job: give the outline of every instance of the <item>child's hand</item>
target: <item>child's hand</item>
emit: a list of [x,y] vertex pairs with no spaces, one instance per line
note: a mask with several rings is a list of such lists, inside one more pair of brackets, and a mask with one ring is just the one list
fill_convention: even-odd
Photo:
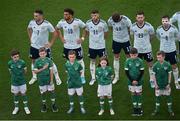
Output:
[[138,83],[136,80],[133,80],[132,83],[132,85],[136,86]]

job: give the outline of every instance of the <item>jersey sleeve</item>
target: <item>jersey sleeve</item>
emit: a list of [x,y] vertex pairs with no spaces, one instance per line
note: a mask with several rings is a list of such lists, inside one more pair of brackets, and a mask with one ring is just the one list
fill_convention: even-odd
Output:
[[108,28],[107,23],[104,23],[104,30],[103,28],[104,32],[106,32],[108,31]]
[[108,26],[112,27],[112,17],[110,17],[107,22],[108,24]]
[[35,61],[33,70],[38,70],[38,61],[36,59]]
[[97,67],[95,73],[97,80],[99,80],[99,69]]
[[32,21],[30,21],[28,25],[28,28],[32,28]]
[[22,66],[25,70],[27,68],[26,65],[26,64],[24,60],[22,60]]
[[126,24],[129,28],[130,26],[131,28],[132,24],[131,20],[127,17],[126,16],[127,20]]
[[140,70],[144,70],[144,65],[143,60],[140,60],[140,64],[141,62],[140,66]]
[[174,33],[175,39],[180,41],[179,38],[180,40],[180,34],[179,36],[180,33],[179,33],[177,28],[176,27],[174,31],[176,31]]
[[160,36],[158,28],[156,31],[156,35],[157,39],[161,40],[160,39]]
[[177,21],[177,13],[175,13],[170,19],[170,23],[173,23]]
[[85,23],[81,20],[80,19],[78,23],[80,27],[81,28],[85,28]]
[[62,22],[60,20],[56,26],[56,28],[60,29],[64,26],[62,26]]
[[133,26],[131,24],[130,31],[130,35],[134,35],[134,33]]
[[53,62],[50,58],[49,61],[49,69],[53,69]]
[[54,32],[55,30],[52,24],[50,23],[48,23],[48,31],[50,32]]
[[127,59],[125,62],[125,67],[124,68],[125,70],[129,70],[129,66],[128,65],[129,61]]
[[149,33],[151,35],[155,34],[154,33],[154,27],[151,25],[150,24]]
[[85,25],[85,30],[88,31],[89,31],[89,26],[87,22]]
[[79,65],[79,68],[78,69],[80,73],[83,69],[82,65],[80,63]]
[[110,66],[109,71],[109,75],[112,76],[113,74],[113,70]]
[[8,69],[11,70],[11,62],[9,60],[8,65]]

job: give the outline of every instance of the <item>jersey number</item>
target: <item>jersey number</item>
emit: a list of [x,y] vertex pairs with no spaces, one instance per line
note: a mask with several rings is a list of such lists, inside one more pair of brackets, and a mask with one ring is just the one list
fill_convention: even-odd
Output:
[[116,31],[121,31],[121,27],[116,27],[116,29],[115,27]]
[[37,35],[39,35],[40,31],[38,29],[37,31]]
[[96,35],[98,35],[98,30],[93,30],[93,34]]
[[138,36],[139,38],[143,38],[143,33],[139,33]]
[[72,29],[68,29],[68,34],[73,34],[73,30]]

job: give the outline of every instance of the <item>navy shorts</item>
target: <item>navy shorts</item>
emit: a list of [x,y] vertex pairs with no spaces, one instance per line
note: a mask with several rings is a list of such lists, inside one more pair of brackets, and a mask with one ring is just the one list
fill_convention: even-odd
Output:
[[165,60],[167,61],[172,65],[177,64],[177,58],[176,51],[172,51],[174,52],[166,53],[165,54]]
[[93,49],[89,48],[89,55],[88,53],[89,58],[94,59],[96,59],[97,56],[101,57],[106,56],[107,56],[106,49],[105,48],[103,49]]
[[114,41],[113,40],[112,46],[112,50],[114,54],[118,54],[122,51],[120,50],[123,49],[125,53],[125,54],[129,54],[131,46],[130,47],[130,42],[129,41],[127,42],[121,43]]
[[152,62],[153,60],[153,56],[152,52],[148,52],[150,53],[140,53],[139,52],[138,57],[147,61],[148,62]]
[[[40,57],[39,54],[39,49],[37,49],[31,46],[30,49],[29,57],[32,59],[36,59]],[[48,48],[46,51],[47,51],[47,56],[45,56],[51,58],[51,49]]]

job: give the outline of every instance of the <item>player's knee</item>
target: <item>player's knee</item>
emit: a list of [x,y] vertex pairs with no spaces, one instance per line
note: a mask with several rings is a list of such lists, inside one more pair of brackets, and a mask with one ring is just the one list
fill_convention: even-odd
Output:
[[172,69],[176,69],[177,67],[176,63],[175,65],[174,63],[172,66]]
[[114,58],[115,60],[119,60],[120,56],[119,54],[114,54]]

